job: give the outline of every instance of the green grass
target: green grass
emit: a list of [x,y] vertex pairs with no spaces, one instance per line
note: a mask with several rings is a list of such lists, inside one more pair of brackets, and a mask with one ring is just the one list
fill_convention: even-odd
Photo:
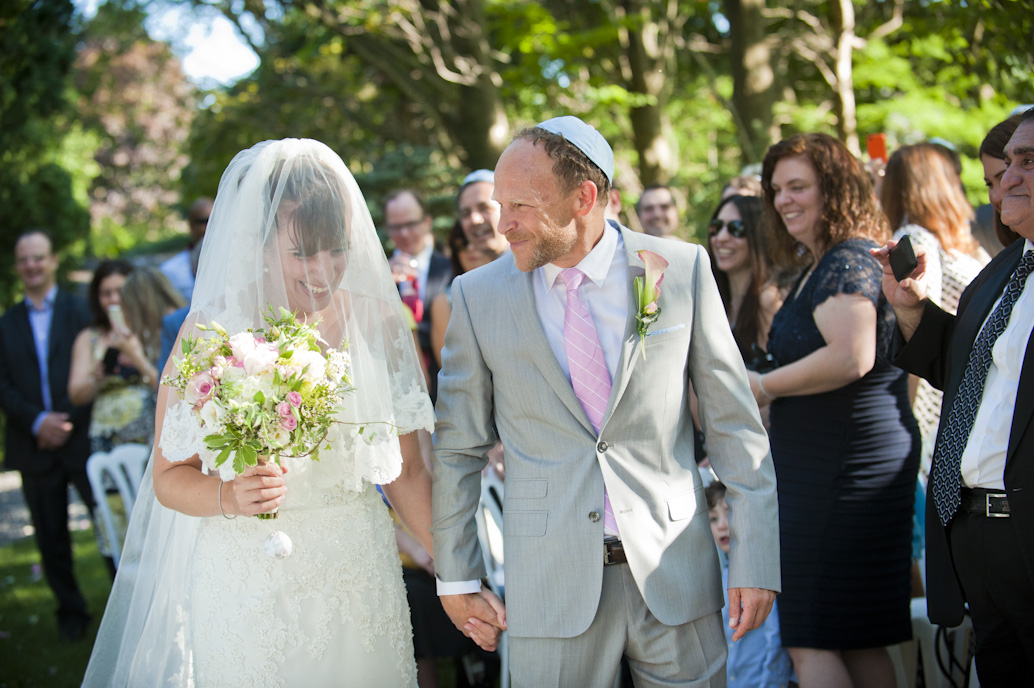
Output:
[[58,638],[56,619],[56,601],[42,576],[33,570],[41,563],[34,538],[26,538],[0,548],[0,688],[76,687],[80,686],[112,582],[103,560],[98,552],[93,529],[72,532],[76,575],[93,619],[84,638],[74,643],[62,643]]

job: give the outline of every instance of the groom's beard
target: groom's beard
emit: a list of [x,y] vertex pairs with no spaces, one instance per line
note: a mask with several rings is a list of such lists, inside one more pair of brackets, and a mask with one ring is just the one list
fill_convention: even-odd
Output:
[[516,266],[523,272],[529,272],[561,258],[573,250],[577,241],[577,234],[572,230],[568,232],[561,228],[555,227],[543,227],[538,234],[516,230],[509,232],[506,236],[513,249],[513,244],[523,242],[513,252]]

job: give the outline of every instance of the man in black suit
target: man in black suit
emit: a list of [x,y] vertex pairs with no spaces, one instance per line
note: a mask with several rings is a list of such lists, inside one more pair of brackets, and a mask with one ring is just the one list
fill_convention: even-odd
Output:
[[85,601],[74,576],[70,534],[68,530],[68,483],[73,484],[92,512],[94,503],[85,468],[89,452],[89,407],[72,407],[67,392],[72,346],[78,332],[89,324],[88,310],[83,300],[57,289],[55,279],[58,263],[50,237],[41,230],[30,230],[19,237],[15,245],[16,269],[25,289],[25,299],[11,308],[0,318],[0,407],[6,415],[5,467],[21,471],[24,498],[29,508],[46,578],[58,601],[58,625],[60,638],[71,641],[81,638],[90,620]]
[[413,189],[402,189],[389,194],[384,201],[385,229],[396,248],[389,262],[404,302],[411,308],[417,321],[417,335],[429,377],[428,384],[432,402],[436,399],[438,368],[431,345],[431,323],[430,306],[436,296],[447,288],[453,277],[451,262],[445,255],[435,250],[432,232],[432,220],[423,198]]
[[904,344],[894,363],[926,379],[945,392],[928,493],[926,522],[928,610],[932,623],[954,627],[962,621],[968,603],[976,634],[976,663],[981,686],[1026,686],[1034,673],[1034,336],[1034,289],[1027,277],[1034,267],[1034,110],[1030,109],[1005,148],[1008,166],[1003,179],[1002,221],[1023,237],[1001,252],[969,286],[960,299],[957,317],[949,315],[925,299],[922,277],[926,258],[918,249],[919,266],[910,278],[897,282],[888,265],[888,246],[873,252],[884,265],[883,290],[895,310]]

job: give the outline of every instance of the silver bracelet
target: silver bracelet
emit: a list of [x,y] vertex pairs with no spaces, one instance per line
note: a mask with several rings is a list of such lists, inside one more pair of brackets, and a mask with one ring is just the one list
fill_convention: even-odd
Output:
[[761,392],[769,399],[774,401],[777,397],[767,392],[763,383],[763,379],[766,374],[759,375],[758,381],[758,385]]
[[220,477],[218,484],[218,504],[219,510],[222,516],[229,520],[234,520],[237,516],[236,514],[232,515],[227,515],[224,511],[222,505],[222,490],[223,482]]

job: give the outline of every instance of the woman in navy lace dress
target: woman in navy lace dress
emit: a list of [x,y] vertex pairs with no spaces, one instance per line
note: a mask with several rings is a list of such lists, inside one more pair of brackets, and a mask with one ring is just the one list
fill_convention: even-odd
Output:
[[783,642],[789,648],[802,688],[814,686],[893,686],[895,674],[885,647],[911,638],[910,599],[911,517],[920,446],[917,427],[909,406],[907,376],[886,360],[895,319],[881,292],[882,269],[867,252],[888,237],[886,221],[875,202],[863,167],[838,140],[821,134],[804,134],[776,144],[767,153],[763,165],[766,216],[775,231],[775,249],[785,262],[803,258],[806,267],[774,319],[767,345],[780,367],[763,375],[751,373],[751,383],[760,404],[771,404],[771,444],[779,485],[782,591],[779,600]]

